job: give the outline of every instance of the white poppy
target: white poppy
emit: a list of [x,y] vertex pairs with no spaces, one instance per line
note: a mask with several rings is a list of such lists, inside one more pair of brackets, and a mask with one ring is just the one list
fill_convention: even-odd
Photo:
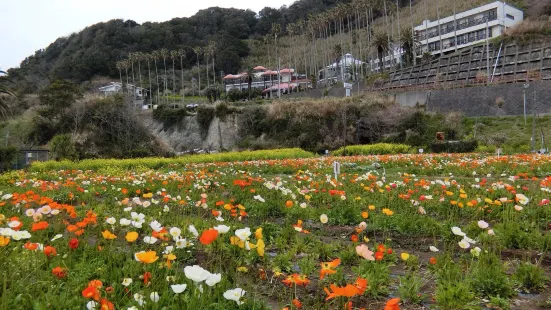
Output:
[[253,198],[261,202],[265,202],[264,197],[263,199],[260,195],[257,195],[253,196]]
[[51,242],[55,242],[54,241],[59,239],[63,237],[63,236],[62,234],[58,234],[54,236],[51,240]]
[[519,203],[523,205],[525,205],[529,203],[529,199],[523,194],[516,194],[516,197]]
[[194,225],[189,225],[188,229],[190,233],[192,233],[194,236],[195,237],[197,238],[199,235],[198,231],[197,230]]
[[326,214],[322,214],[320,217],[320,222],[324,224],[326,224],[328,221],[328,216]]
[[221,274],[219,273],[215,274],[211,274],[206,278],[205,282],[208,286],[212,286],[211,287],[215,285],[221,281]]
[[151,236],[147,236],[143,238],[143,241],[148,244],[153,244],[157,242],[159,240],[156,238]]
[[97,302],[93,301],[89,301],[86,305],[87,310],[89,310],[96,309],[96,308],[99,304]]
[[181,229],[180,229],[176,227],[172,227],[169,231],[170,235],[174,238],[175,237],[180,237],[181,233]]
[[130,278],[124,278],[122,282],[122,285],[126,287],[127,287],[132,284],[133,280]]
[[171,285],[171,288],[175,294],[179,294],[183,292],[184,292],[187,287],[187,284],[177,284],[175,285]]
[[234,301],[239,305],[245,303],[240,300],[242,296],[247,292],[242,289],[243,288],[234,288],[236,289],[231,289],[226,291],[223,295],[225,299]]
[[220,225],[213,227],[213,228],[218,231],[219,234],[223,234],[228,232],[230,229],[230,227],[225,225]]
[[249,227],[247,227],[245,228],[236,230],[235,233],[235,235],[243,241],[246,241],[249,237],[251,235],[251,231]]
[[122,226],[127,226],[131,224],[131,221],[125,218],[121,218],[119,221],[119,224]]
[[150,299],[154,302],[156,303],[158,302],[160,298],[158,293],[156,292],[152,292],[150,295]]
[[31,209],[27,209],[25,213],[28,217],[32,217],[35,213],[36,211],[34,209],[30,208]]
[[482,220],[481,220],[477,223],[479,227],[479,228],[484,229],[488,228],[489,226],[490,225],[486,222]]
[[460,247],[464,249],[468,249],[470,247],[470,243],[466,240],[464,239],[462,240],[458,243]]
[[162,228],[162,224],[155,220],[150,223],[150,226],[154,231],[159,232],[161,231],[163,227]]
[[114,217],[110,217],[106,219],[106,223],[112,225],[114,225],[116,223],[116,219]]
[[465,236],[465,233],[463,232],[462,231],[459,227],[452,227],[452,233],[458,236]]
[[197,265],[192,265],[194,266],[186,266],[184,269],[185,276],[196,283],[199,283],[205,280],[209,277],[210,273],[208,271]]
[[429,249],[431,252],[439,252],[439,249],[434,246],[430,246]]

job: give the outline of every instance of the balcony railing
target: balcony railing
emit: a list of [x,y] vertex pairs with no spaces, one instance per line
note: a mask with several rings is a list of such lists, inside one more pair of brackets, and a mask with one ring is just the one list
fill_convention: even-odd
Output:
[[472,27],[492,21],[497,19],[497,15],[491,15],[469,21],[463,22],[457,22],[455,28],[454,25],[442,27],[440,33],[436,30],[428,33],[429,34],[422,34],[417,37],[420,41],[432,38],[439,36],[440,34],[443,35],[453,32],[457,29],[457,31],[468,28]]

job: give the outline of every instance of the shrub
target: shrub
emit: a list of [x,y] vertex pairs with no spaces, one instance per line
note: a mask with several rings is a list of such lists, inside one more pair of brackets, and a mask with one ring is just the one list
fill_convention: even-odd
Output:
[[527,293],[531,293],[540,291],[544,289],[549,279],[545,274],[545,272],[540,266],[533,264],[529,262],[522,262],[518,267],[514,275],[514,279],[523,291]]
[[170,127],[178,123],[186,116],[190,115],[186,109],[178,107],[174,108],[165,104],[162,104],[157,107],[157,109],[153,110],[153,117],[157,120],[162,122],[166,127]]
[[[226,97],[229,101],[234,102],[241,100],[243,97],[243,93],[240,89],[234,88],[232,88],[227,92]],[[248,94],[247,95],[248,97]]]
[[477,149],[478,145],[478,141],[474,140],[468,141],[449,141],[442,143],[435,143],[431,144],[431,148],[432,152],[437,153],[468,153],[473,152]]
[[14,147],[0,147],[0,171],[5,171],[11,168],[11,166],[17,155],[17,149]]
[[374,155],[393,154],[408,153],[410,149],[410,146],[402,144],[376,143],[378,144],[362,145],[353,145],[340,148],[332,153],[332,154],[336,156],[349,155]]
[[59,135],[54,136],[50,143],[50,150],[53,154],[55,160],[63,160],[65,159],[74,160],[78,157],[74,142],[72,140],[70,134],[65,134]]

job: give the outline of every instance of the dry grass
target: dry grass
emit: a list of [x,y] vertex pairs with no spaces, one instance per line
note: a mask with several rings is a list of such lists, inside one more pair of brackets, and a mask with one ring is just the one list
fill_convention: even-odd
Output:
[[542,35],[551,35],[551,20],[533,20],[527,19],[517,26],[512,28],[507,29],[505,35],[513,37],[521,37],[527,35],[535,35],[533,34]]

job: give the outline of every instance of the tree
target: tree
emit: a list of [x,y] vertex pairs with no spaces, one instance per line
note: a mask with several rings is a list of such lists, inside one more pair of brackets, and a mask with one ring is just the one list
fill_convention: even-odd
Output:
[[66,159],[70,160],[74,160],[78,158],[78,155],[76,150],[75,145],[71,138],[70,134],[63,134],[54,136],[50,142],[50,150],[53,154],[55,160],[64,160]]
[[379,62],[380,72],[384,71],[385,66],[384,59],[384,55],[388,52],[389,48],[387,37],[384,33],[376,33],[372,42],[372,46],[376,49]]
[[170,56],[172,60],[172,88],[173,94],[176,94],[175,81],[175,60],[178,56],[178,52],[176,50],[172,50],[170,53]]
[[184,50],[182,49],[181,48],[178,52],[178,55],[180,59],[180,63],[181,79],[181,88],[182,102],[183,104],[185,94],[184,93],[184,73],[183,60],[186,54]]
[[420,43],[413,37],[409,28],[402,28],[400,35],[400,41],[401,47],[404,52],[403,56],[405,63],[409,66],[413,65],[415,54],[415,50],[419,47]]
[[40,103],[48,107],[47,115],[53,118],[61,116],[64,109],[74,103],[78,99],[82,98],[83,94],[81,88],[74,83],[64,80],[57,80],[40,91],[39,96]]
[[6,119],[8,112],[9,114],[9,107],[7,99],[4,97],[11,97],[16,98],[16,96],[14,92],[10,90],[10,88],[5,84],[15,84],[12,80],[7,77],[7,73],[3,71],[0,70],[0,115],[2,119]]
[[202,52],[202,48],[200,47],[196,47],[192,49],[195,53],[197,58],[197,65],[198,83],[198,89],[199,93],[201,89],[201,83],[200,70],[200,66],[199,57]]

